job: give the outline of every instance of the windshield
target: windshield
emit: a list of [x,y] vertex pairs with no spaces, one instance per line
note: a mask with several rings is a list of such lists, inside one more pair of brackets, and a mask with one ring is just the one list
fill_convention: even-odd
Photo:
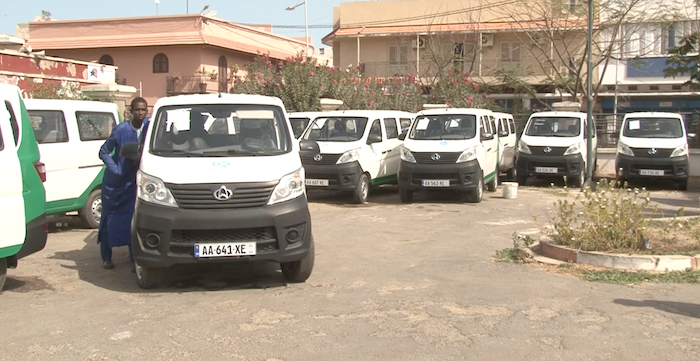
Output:
[[457,139],[473,139],[476,135],[476,115],[471,115],[452,114],[448,115],[442,115],[420,116],[416,119],[415,124],[409,136],[409,139],[420,140],[434,140]]
[[300,117],[302,118],[296,117],[298,118],[289,118],[290,120],[294,136],[294,137],[298,139],[303,133],[306,128],[310,122],[310,119],[305,117]]
[[346,142],[357,141],[362,138],[368,119],[361,117],[321,117],[314,120],[309,130],[304,136],[304,140],[324,141],[335,142]]
[[581,119],[577,117],[533,117],[525,132],[526,135],[531,136],[543,136],[566,137],[575,137],[580,135],[581,129]]
[[623,134],[625,137],[636,138],[678,138],[683,137],[683,132],[681,120],[677,118],[629,118],[626,123],[623,129]]
[[160,108],[156,118],[151,145],[151,152],[158,155],[169,156],[208,156],[273,155],[289,152],[291,148],[285,117],[280,107],[261,105],[239,105],[227,104],[173,106]]

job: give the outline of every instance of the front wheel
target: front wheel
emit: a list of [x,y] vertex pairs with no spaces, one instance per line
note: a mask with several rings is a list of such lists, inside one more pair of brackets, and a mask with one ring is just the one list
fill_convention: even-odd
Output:
[[687,191],[688,187],[688,180],[686,179],[682,181],[679,181],[678,184],[678,189],[681,191]]
[[579,188],[583,187],[586,178],[585,177],[585,166],[580,172],[578,176],[574,177],[572,180],[572,187]]
[[483,195],[484,186],[483,177],[480,173],[479,175],[478,182],[476,189],[474,189],[471,194],[470,192],[469,198],[469,202],[474,203],[479,203],[482,201]]
[[145,267],[139,266],[137,262],[134,262],[135,271],[139,287],[143,289],[151,289],[159,287],[162,282],[163,277],[164,273],[164,269],[159,268],[155,268]]
[[0,260],[0,292],[2,292],[6,280],[7,268],[7,260],[8,259],[4,258]]
[[498,183],[498,177],[499,173],[497,169],[494,176],[494,177],[487,185],[487,190],[490,192],[495,192],[497,191]]
[[399,190],[401,202],[404,203],[410,203],[413,201],[414,191],[400,188]]
[[287,282],[294,283],[301,283],[306,281],[311,276],[315,261],[315,248],[313,238],[311,236],[310,242],[309,251],[306,257],[299,261],[280,263],[281,270]]
[[518,177],[517,171],[518,170],[514,167],[507,171],[507,178],[510,180],[517,180],[517,175]]
[[101,193],[101,189],[94,189],[90,194],[83,209],[79,213],[79,215],[82,220],[89,228],[94,229],[99,228],[101,218],[102,206]]
[[354,191],[354,199],[356,203],[362,204],[367,203],[369,190],[370,186],[370,180],[368,174],[362,174],[359,179],[356,187]]

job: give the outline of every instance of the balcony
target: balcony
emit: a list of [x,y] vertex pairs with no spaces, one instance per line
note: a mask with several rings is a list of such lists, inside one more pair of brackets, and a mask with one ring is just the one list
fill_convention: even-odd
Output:
[[[551,71],[551,65],[542,60],[541,64],[539,60],[530,59],[519,61],[505,61],[497,59],[483,59],[483,64],[480,71],[478,60],[474,61],[470,58],[469,60],[448,62],[450,68],[458,68],[463,71],[469,71],[476,77],[498,77],[501,71],[508,71],[513,75],[519,77],[544,77],[549,75]],[[435,76],[438,72],[438,66],[435,62],[426,59],[421,61],[419,65],[416,61],[411,61],[402,63],[372,62],[360,63],[360,72],[367,77],[381,77],[404,76],[411,74],[417,74],[419,69],[422,78],[427,78]]]
[[225,79],[216,79],[212,80],[208,77],[200,76],[184,76],[176,77],[168,76],[166,79],[166,89],[167,95],[194,94],[200,94],[210,92],[228,92],[230,87],[229,81]]
[[501,72],[505,71],[515,76],[522,77],[545,77],[550,75],[552,70],[551,64],[549,64],[544,60],[529,59],[516,61],[506,61],[498,59],[484,59],[480,75],[483,77],[498,77]]

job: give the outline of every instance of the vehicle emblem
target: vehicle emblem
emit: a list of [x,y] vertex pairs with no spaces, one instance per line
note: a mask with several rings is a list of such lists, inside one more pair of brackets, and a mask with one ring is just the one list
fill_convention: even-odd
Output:
[[648,150],[648,154],[653,155],[657,153],[657,150],[654,148],[650,148],[652,149]]
[[546,153],[549,153],[553,150],[549,147],[545,147],[543,151]]
[[436,153],[434,153],[431,157],[432,160],[435,161],[439,161],[441,157],[440,154]]
[[213,166],[217,168],[225,168],[229,166],[231,164],[227,161],[216,161],[218,162],[213,162]]
[[315,160],[313,161],[317,161],[317,162],[322,160],[323,158],[321,154],[316,154],[318,155],[315,155],[313,159]]
[[225,186],[221,186],[220,188],[213,193],[214,198],[218,200],[223,201],[230,199],[233,194],[233,191],[229,189]]

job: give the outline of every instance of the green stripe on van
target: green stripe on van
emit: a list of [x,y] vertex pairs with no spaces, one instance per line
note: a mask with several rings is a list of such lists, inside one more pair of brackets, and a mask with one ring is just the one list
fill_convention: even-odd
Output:
[[28,112],[20,95],[17,94],[20,107],[19,111],[21,126],[21,135],[20,146],[17,152],[21,167],[23,183],[23,195],[25,214],[25,220],[27,223],[45,214],[46,210],[46,199],[44,186],[38,174],[34,164],[40,160],[40,153]]
[[46,204],[46,213],[49,215],[74,211],[78,211],[83,209],[91,192],[96,189],[101,187],[101,186],[105,169],[104,165],[101,170],[91,183],[78,198],[67,199],[48,202]]
[[484,183],[488,183],[494,179],[497,171],[495,171],[484,177]]
[[13,256],[17,254],[21,249],[22,248],[22,244],[18,244],[20,245],[9,246],[9,247],[0,248],[0,259],[1,259]]
[[371,185],[373,186],[377,186],[387,184],[396,184],[397,182],[397,175],[391,175],[389,176],[382,177],[376,178],[371,180]]

